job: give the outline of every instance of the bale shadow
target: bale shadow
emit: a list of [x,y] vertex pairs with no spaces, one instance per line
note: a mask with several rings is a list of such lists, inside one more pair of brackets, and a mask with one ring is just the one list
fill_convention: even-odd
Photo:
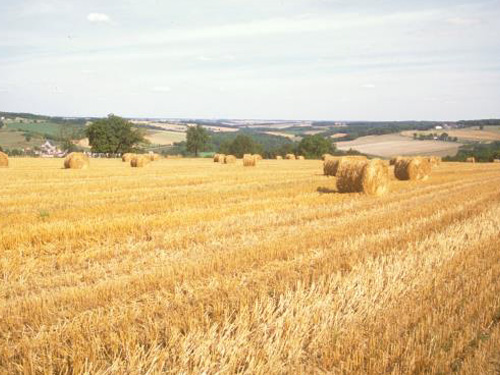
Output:
[[336,190],[325,187],[318,187],[317,190],[318,193],[323,194],[338,194],[340,193]]

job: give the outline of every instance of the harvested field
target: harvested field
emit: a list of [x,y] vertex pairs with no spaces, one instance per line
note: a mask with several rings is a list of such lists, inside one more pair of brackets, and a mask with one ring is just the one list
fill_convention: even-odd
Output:
[[240,163],[224,169],[210,159],[162,159],[144,168],[133,168],[119,159],[93,159],[85,170],[62,170],[62,159],[11,159],[9,168],[0,168],[2,187],[0,199],[0,374],[118,374],[251,375],[340,374],[344,375],[409,374],[498,374],[500,342],[500,164],[442,163],[426,181],[398,181],[392,176],[387,194],[376,198],[357,193],[338,194],[335,179],[322,176],[322,161],[307,160],[297,163],[281,160],[261,160],[256,168],[246,168]]
[[456,143],[436,141],[418,141],[396,134],[391,134],[387,135],[362,137],[352,141],[336,143],[338,149],[345,151],[352,149],[356,150],[365,154],[389,158],[400,155],[419,155],[454,156],[458,151],[460,144]]

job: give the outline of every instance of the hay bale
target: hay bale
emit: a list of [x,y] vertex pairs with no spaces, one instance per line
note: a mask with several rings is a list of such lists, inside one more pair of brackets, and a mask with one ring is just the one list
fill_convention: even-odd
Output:
[[226,155],[224,159],[224,163],[227,164],[231,164],[235,163],[237,159],[236,158],[234,155]]
[[256,162],[257,162],[256,158],[252,155],[245,155],[243,158],[243,166],[247,167],[250,166],[256,166]]
[[398,156],[391,158],[389,162],[389,163],[391,166],[394,165],[400,160],[408,159],[408,157]]
[[279,155],[277,157],[276,155],[276,160],[283,160],[283,157]]
[[84,169],[88,168],[89,164],[89,160],[87,156],[82,153],[74,152],[67,155],[64,161],[64,168],[69,169]]
[[131,159],[130,163],[131,167],[137,168],[141,168],[144,167],[150,163],[150,158],[144,155],[136,155]]
[[500,163],[500,159],[495,159],[494,158],[493,163]]
[[124,153],[122,156],[122,161],[125,162],[130,162],[131,160],[135,155],[134,153]]
[[333,155],[326,153],[328,154],[323,154],[322,156],[322,160],[324,161],[328,159],[333,158]]
[[337,188],[340,193],[361,192],[370,195],[379,196],[387,193],[389,188],[389,170],[387,165],[383,161],[378,159],[368,160],[351,159],[349,160],[345,160],[340,166],[337,173]]
[[430,156],[425,158],[428,160],[432,167],[439,166],[441,164],[442,158],[440,157],[434,156]]
[[475,157],[468,157],[466,160],[466,162],[470,163],[474,163],[476,162]]
[[218,161],[218,163],[224,164],[225,159],[226,155],[224,154],[219,154]]
[[152,154],[148,154],[147,157],[148,157],[150,161],[156,161],[160,160],[160,155],[155,153],[150,153]]
[[337,174],[338,169],[342,163],[350,160],[353,161],[357,160],[362,161],[368,159],[364,156],[345,156],[341,157],[335,157],[327,158],[324,162],[324,175],[329,176],[336,176]]
[[2,152],[0,152],[0,167],[8,167],[9,164],[8,155]]
[[263,157],[259,154],[254,154],[253,156],[257,162],[258,161],[263,160]]
[[296,160],[296,158],[294,154],[286,154],[285,158],[287,159],[285,160]]
[[305,160],[305,157],[300,155],[300,156],[297,157],[297,160]]
[[430,162],[427,158],[419,157],[413,158],[407,158],[399,160],[395,165],[394,172],[397,179],[402,180],[424,180],[428,178],[431,172],[432,167]]
[[219,162],[219,160],[220,154],[215,154],[213,160],[215,163]]

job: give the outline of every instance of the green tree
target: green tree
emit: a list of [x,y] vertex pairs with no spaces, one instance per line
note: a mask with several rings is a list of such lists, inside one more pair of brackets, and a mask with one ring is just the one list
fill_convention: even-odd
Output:
[[207,145],[210,138],[208,133],[205,128],[198,124],[197,126],[190,126],[187,131],[186,138],[186,147],[188,151],[194,153],[197,158],[199,153],[199,152],[203,150]]
[[141,142],[146,142],[142,131],[138,129],[134,129],[132,123],[125,119],[111,114],[106,118],[98,120],[89,125],[86,130],[86,134],[93,152],[104,153],[123,153],[133,151]]
[[324,137],[320,135],[314,135],[310,136],[305,136],[300,142],[298,146],[298,152],[303,155],[310,159],[319,159],[323,154],[335,152],[335,147],[331,141]]

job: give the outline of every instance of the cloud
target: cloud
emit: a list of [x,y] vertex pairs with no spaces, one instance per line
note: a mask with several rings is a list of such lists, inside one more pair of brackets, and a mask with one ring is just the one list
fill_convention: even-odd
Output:
[[448,23],[455,26],[472,26],[477,25],[482,23],[481,19],[473,18],[453,17],[455,18],[451,18],[447,19],[447,23]]
[[368,89],[372,89],[376,88],[376,85],[371,83],[366,83],[368,84],[363,84],[362,87]]
[[101,13],[90,13],[87,15],[87,19],[89,22],[96,23],[108,23],[110,22],[110,18],[108,15]]
[[152,91],[156,93],[164,93],[171,92],[172,90],[170,87],[166,86],[160,86],[152,88]]

